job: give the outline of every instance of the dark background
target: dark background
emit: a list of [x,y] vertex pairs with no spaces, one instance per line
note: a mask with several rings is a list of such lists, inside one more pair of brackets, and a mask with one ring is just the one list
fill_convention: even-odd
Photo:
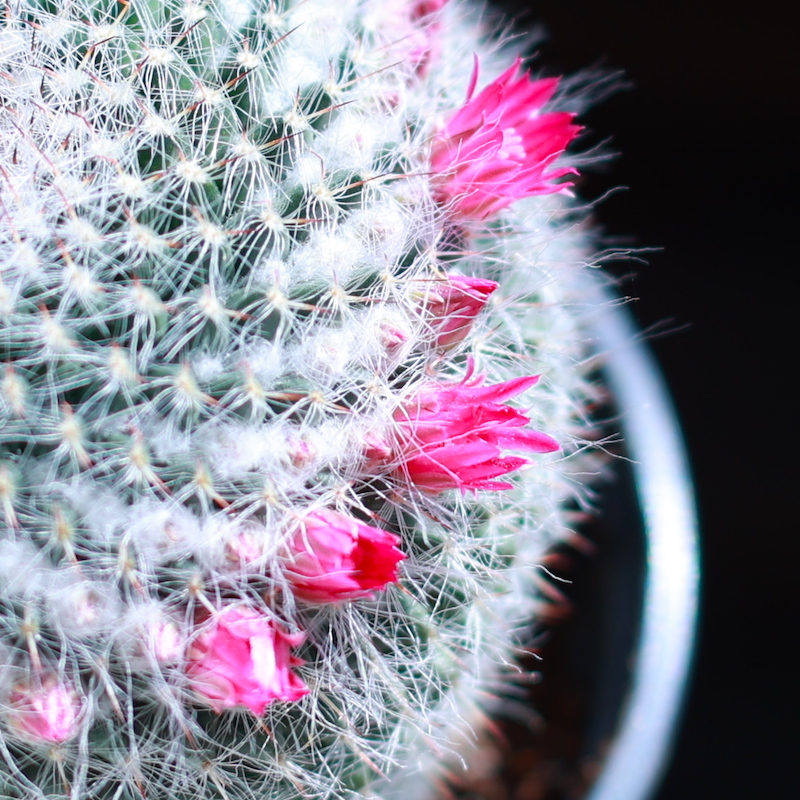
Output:
[[704,563],[702,623],[693,683],[672,763],[657,800],[731,800],[796,796],[797,662],[793,653],[797,636],[798,528],[792,477],[796,400],[790,395],[789,378],[798,356],[789,354],[789,303],[796,293],[798,142],[797,26],[771,2],[740,5],[728,2],[621,2],[546,0],[533,3],[495,2],[517,19],[519,31],[543,24],[549,36],[535,63],[551,76],[597,66],[623,70],[630,85],[581,118],[591,142],[609,137],[620,155],[605,173],[589,174],[579,189],[583,197],[598,198],[615,186],[628,187],[598,204],[594,217],[610,237],[663,250],[647,254],[647,264],[618,264],[617,274],[636,273],[622,288],[636,298],[635,313],[661,364],[683,422],[696,481],[700,511]]

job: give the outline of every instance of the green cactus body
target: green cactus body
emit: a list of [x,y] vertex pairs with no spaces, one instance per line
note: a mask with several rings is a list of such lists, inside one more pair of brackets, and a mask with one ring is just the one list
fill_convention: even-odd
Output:
[[[0,795],[16,799],[134,800],[160,798],[219,800],[420,796],[515,677],[515,648],[537,610],[535,564],[569,528],[569,509],[585,491],[571,476],[581,470],[584,410],[592,393],[571,277],[589,249],[568,199],[556,193],[523,198],[486,222],[454,223],[431,189],[430,138],[464,100],[475,50],[487,75],[505,70],[512,58],[466,19],[476,11],[456,3],[425,14],[403,2],[232,2],[11,0],[0,22],[0,667]],[[539,372],[543,378],[521,401],[534,427],[559,439],[561,452],[535,457],[507,491],[431,491],[415,485],[403,462],[401,411],[431,381],[459,383],[474,370],[492,384]],[[359,597],[324,603],[304,599],[287,570],[286,541],[299,519],[328,508],[400,537],[399,580]],[[248,609],[291,651],[296,700],[283,694],[257,715],[241,704],[220,708],[185,665],[201,663],[204,625],[228,608]],[[430,299],[451,272],[499,282],[499,288],[468,330],[444,342]],[[422,70],[417,39],[436,35],[436,52]]]

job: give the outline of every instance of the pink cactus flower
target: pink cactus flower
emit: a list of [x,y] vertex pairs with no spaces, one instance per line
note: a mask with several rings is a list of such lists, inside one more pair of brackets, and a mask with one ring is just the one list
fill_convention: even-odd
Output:
[[433,327],[437,333],[436,344],[440,347],[449,348],[462,341],[467,336],[475,318],[482,310],[491,295],[499,285],[493,281],[450,274],[446,281],[436,282],[431,285],[424,299],[425,306],[434,316]]
[[448,0],[413,0],[410,4],[410,14],[413,21],[418,21],[437,13],[445,6]]
[[480,489],[511,489],[513,484],[493,479],[516,470],[529,463],[527,458],[516,456],[501,456],[504,450],[518,450],[535,453],[548,453],[559,449],[558,443],[548,435],[524,428],[530,421],[524,414],[503,402],[536,384],[539,376],[522,377],[491,386],[482,386],[483,376],[468,377],[460,384],[436,383],[424,388],[404,407],[395,414],[404,440],[401,468],[412,482],[426,492],[437,494],[451,488],[475,492]]
[[288,543],[287,574],[296,595],[302,599],[317,603],[326,603],[374,596],[374,592],[396,581],[398,564],[405,556],[398,548],[400,540],[396,535],[382,529],[370,526],[356,519],[329,509],[322,509],[305,515],[300,527]]
[[444,128],[434,139],[431,156],[434,196],[439,203],[447,207],[455,218],[465,220],[480,220],[495,214],[516,200],[527,196],[567,191],[572,184],[554,182],[568,174],[578,174],[574,168],[551,166],[581,129],[573,123],[574,114],[561,112],[539,113],[557,89],[558,79],[531,80],[527,72],[518,76],[521,60],[517,59],[511,67],[473,98],[478,75],[477,58],[466,103],[447,123]]
[[187,651],[188,663],[186,670],[193,690],[199,698],[217,711],[244,705],[256,716],[261,716],[268,705],[276,700],[297,701],[310,691],[292,668],[304,663],[290,652],[292,648],[301,645],[305,634],[288,634],[268,616],[246,605],[236,605],[203,622],[198,637],[191,642]]
[[27,686],[17,686],[12,691],[10,699],[10,721],[13,727],[30,740],[38,743],[57,744],[64,742],[74,737],[78,731],[81,706],[77,693],[71,688],[59,683],[53,678],[47,678],[38,689]]

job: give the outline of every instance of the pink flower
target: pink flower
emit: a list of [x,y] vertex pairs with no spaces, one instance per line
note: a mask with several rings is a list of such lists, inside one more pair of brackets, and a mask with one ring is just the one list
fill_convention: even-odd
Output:
[[81,708],[77,693],[71,688],[59,683],[53,677],[45,680],[39,688],[32,688],[28,686],[17,686],[12,691],[10,699],[10,721],[14,727],[32,741],[55,744],[67,741],[77,733]]
[[228,608],[205,622],[198,636],[189,646],[187,671],[192,688],[202,699],[216,711],[237,706],[245,706],[257,716],[262,715],[266,707],[275,700],[296,701],[308,693],[308,688],[290,668],[302,665],[303,661],[292,655],[291,648],[298,646],[304,641],[304,633],[289,635],[271,619],[253,608],[243,605]]
[[478,66],[476,62],[465,105],[453,116],[434,140],[431,155],[434,195],[437,202],[448,207],[455,218],[479,220],[496,213],[518,199],[533,195],[564,192],[572,183],[554,183],[564,175],[578,172],[572,167],[551,168],[553,163],[582,128],[572,124],[574,114],[559,112],[538,113],[556,91],[558,79],[531,80],[527,72],[517,76],[521,61],[517,59],[509,69],[476,96],[472,97],[477,80]]
[[435,318],[433,327],[437,332],[436,344],[441,347],[450,347],[462,341],[467,335],[475,318],[481,311],[491,295],[498,287],[497,282],[452,274],[447,276],[447,281],[433,283],[424,299],[425,305]]
[[445,6],[448,0],[412,0],[410,3],[410,13],[412,21],[418,21],[437,13]]
[[524,428],[530,421],[528,417],[503,402],[535,385],[539,376],[525,377],[490,386],[482,386],[483,376],[469,377],[459,384],[436,383],[424,388],[402,409],[395,414],[405,441],[402,456],[402,468],[412,482],[427,492],[436,494],[451,488],[475,491],[482,489],[510,489],[512,484],[492,479],[518,469],[530,462],[525,457],[501,455],[504,450],[511,449],[537,453],[548,453],[559,449],[557,442],[545,434]]
[[297,596],[311,602],[326,603],[374,596],[374,592],[397,580],[397,564],[406,557],[398,548],[400,540],[396,535],[382,529],[370,526],[353,518],[329,509],[323,509],[308,514],[303,520],[300,528],[288,543],[287,575]]

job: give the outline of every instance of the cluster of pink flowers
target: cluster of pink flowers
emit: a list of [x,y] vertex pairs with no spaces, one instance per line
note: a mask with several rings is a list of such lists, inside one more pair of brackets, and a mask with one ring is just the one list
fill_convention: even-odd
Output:
[[[544,454],[558,449],[558,443],[548,435],[526,428],[531,419],[505,402],[535,385],[539,376],[524,377],[489,386],[471,372],[461,383],[432,382],[415,393],[395,414],[397,438],[393,444],[378,442],[368,448],[372,464],[384,464],[399,478],[434,496],[448,489],[467,491],[510,489],[513,484],[495,479],[530,463],[526,457],[505,454],[507,450]],[[307,687],[293,669],[304,663],[291,652],[305,641],[302,633],[288,634],[277,620],[247,605],[238,604],[204,617],[187,650],[189,682],[196,696],[217,711],[241,705],[260,716],[273,700],[297,701],[308,693]],[[365,599],[398,580],[398,565],[405,558],[398,535],[325,507],[305,514],[288,535],[283,547],[284,575],[295,598],[315,605]],[[496,282],[452,274],[431,284],[421,301],[424,312],[430,314],[435,347],[450,348],[462,342],[497,286]],[[239,548],[241,558],[253,548]]]
[[[308,688],[293,669],[304,663],[291,652],[305,641],[303,632],[289,634],[279,622],[264,612],[242,603],[202,617],[196,635],[187,648],[187,673],[191,687],[197,697],[217,711],[242,705],[256,715],[261,715],[272,701],[297,701],[308,693]],[[285,573],[295,597],[311,603],[324,604],[370,597],[398,579],[398,565],[405,557],[399,547],[399,536],[330,509],[319,509],[304,516],[287,540],[284,550]]]
[[[473,98],[478,75],[476,64],[465,105],[453,115],[432,142],[431,163],[434,198],[456,220],[484,220],[522,197],[565,191],[571,184],[557,181],[576,170],[553,165],[579,131],[570,113],[541,111],[555,93],[558,80],[531,80],[517,62]],[[453,488],[460,491],[505,490],[513,485],[498,478],[528,465],[529,459],[506,451],[543,454],[559,449],[554,438],[527,427],[531,419],[505,402],[535,385],[539,376],[526,376],[489,386],[471,371],[460,383],[433,381],[421,387],[395,414],[396,440],[368,449],[371,463],[382,463],[395,477],[433,496]],[[241,706],[260,716],[273,701],[300,701],[310,690],[294,670],[304,662],[292,652],[306,640],[303,632],[289,633],[271,612],[241,602],[203,611],[193,634],[186,640],[172,621],[160,622],[151,633],[149,645],[155,660],[162,664],[181,662],[194,695],[217,712]],[[368,598],[398,580],[398,566],[405,557],[397,535],[329,508],[308,512],[288,534],[283,551],[284,575],[294,596],[305,603],[327,604]],[[49,679],[14,689],[9,699],[11,725],[23,736],[38,743],[59,744],[77,735],[82,709],[76,690]],[[461,344],[497,286],[497,282],[452,274],[430,285],[420,304],[430,319],[434,347],[447,350]],[[418,74],[424,74],[436,49],[437,16],[447,0],[415,0],[409,13],[420,34],[415,60]],[[245,535],[232,547],[240,561],[257,561],[260,553]]]
[[[531,80],[517,62],[473,98],[478,75],[477,61],[465,105],[453,115],[433,141],[431,156],[434,197],[455,220],[483,220],[525,196],[566,191],[571,184],[557,181],[576,170],[552,165],[579,131],[570,113],[540,112],[556,92],[558,80]],[[462,491],[506,490],[513,484],[496,479],[529,464],[528,458],[506,452],[543,453],[559,450],[554,438],[526,427],[531,419],[505,402],[535,385],[539,376],[526,376],[487,387],[482,376],[469,374],[461,383],[432,382],[419,390],[394,414],[398,433],[396,446],[384,445],[371,450],[372,460],[393,464],[396,474],[428,494],[439,494],[451,488]],[[289,634],[277,620],[247,605],[238,603],[204,618],[187,651],[187,673],[194,693],[217,711],[242,705],[258,716],[274,700],[297,701],[310,690],[293,670],[304,663],[292,653],[305,639],[303,632]],[[398,579],[398,565],[404,557],[398,536],[331,509],[308,512],[287,539],[284,549],[285,575],[296,598],[309,603],[333,603],[370,597]],[[450,349],[464,340],[498,283],[452,274],[426,291],[422,306],[430,316],[435,348]],[[437,15],[447,0],[418,0],[410,6],[411,21],[419,27],[419,40],[412,53],[418,74],[423,75],[436,51]]]
[[553,167],[554,163],[581,129],[573,123],[574,115],[566,112],[540,112],[557,90],[558,79],[531,80],[527,72],[519,75],[520,59],[473,98],[478,76],[478,66],[476,62],[465,105],[454,114],[433,140],[431,156],[432,181],[435,199],[457,220],[482,220],[498,212],[516,200],[527,196],[567,191],[571,183],[555,181],[577,170],[571,167]]
[[[428,494],[437,494],[452,488],[467,491],[511,489],[512,483],[495,480],[529,463],[527,457],[503,455],[508,450],[547,454],[559,448],[552,437],[528,428],[529,418],[504,402],[536,384],[538,376],[524,377],[485,387],[482,376],[469,375],[460,383],[433,382],[416,393],[395,415],[399,433],[397,445],[380,449],[379,459],[395,465],[399,475]],[[304,663],[291,652],[304,641],[303,633],[289,634],[276,620],[247,605],[234,605],[202,620],[198,633],[188,648],[188,676],[193,692],[216,711],[242,705],[258,716],[274,700],[297,701],[308,693],[308,688],[292,669]],[[312,603],[323,604],[367,598],[398,580],[398,564],[405,558],[397,535],[331,509],[320,509],[304,515],[284,545],[285,575],[296,598]],[[452,281],[455,287],[474,288],[466,278]],[[446,336],[460,329],[444,326]],[[494,290],[490,281],[480,288]]]

